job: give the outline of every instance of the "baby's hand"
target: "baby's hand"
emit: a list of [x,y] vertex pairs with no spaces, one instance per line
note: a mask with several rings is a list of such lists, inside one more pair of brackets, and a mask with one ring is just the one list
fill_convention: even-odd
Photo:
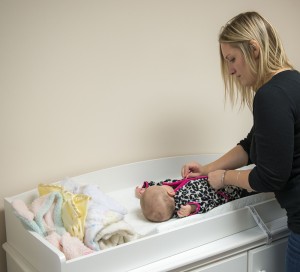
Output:
[[185,217],[190,215],[192,210],[192,209],[191,205],[182,205],[178,211],[177,210],[177,215],[180,217]]
[[145,188],[141,188],[137,186],[135,189],[135,196],[139,199],[140,199],[142,195],[145,191]]

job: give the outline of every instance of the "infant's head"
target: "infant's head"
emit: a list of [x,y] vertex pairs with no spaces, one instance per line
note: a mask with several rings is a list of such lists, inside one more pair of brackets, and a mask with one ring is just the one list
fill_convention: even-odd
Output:
[[147,188],[141,197],[140,202],[142,211],[145,218],[150,221],[157,222],[161,222],[169,220],[173,216],[175,209],[175,202],[173,197],[169,195],[170,190],[174,190],[169,186],[159,186],[151,186]]

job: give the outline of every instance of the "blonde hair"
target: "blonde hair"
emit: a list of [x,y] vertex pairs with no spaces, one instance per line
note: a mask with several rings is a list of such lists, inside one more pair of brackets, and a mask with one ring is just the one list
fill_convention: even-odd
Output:
[[165,189],[161,186],[152,186],[147,188],[140,199],[140,203],[143,214],[148,221],[157,222],[161,222],[169,220],[173,216],[175,209],[175,205],[174,198],[170,197]]
[[[235,77],[230,76],[227,65],[222,55],[221,48],[220,46],[221,70],[225,86],[225,93],[227,97],[228,95],[233,106],[235,104],[240,96],[241,100],[241,106],[247,104],[250,109],[252,109],[253,98],[257,90],[270,79],[273,73],[281,69],[286,68],[294,69],[290,62],[289,62],[283,46],[278,34],[273,26],[264,18],[256,12],[245,12],[247,13],[242,13],[233,18],[223,27],[221,29],[219,36],[219,43],[230,43],[231,46],[240,49],[244,58],[246,63],[249,65],[251,72],[257,79],[253,86],[243,86],[237,81]],[[253,49],[250,42],[254,40],[259,44],[259,59],[257,63],[253,56]]]

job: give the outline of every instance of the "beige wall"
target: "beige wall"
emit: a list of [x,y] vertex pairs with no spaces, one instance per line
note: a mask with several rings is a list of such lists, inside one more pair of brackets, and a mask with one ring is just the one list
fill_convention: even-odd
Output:
[[[278,1],[202,0],[140,0],[28,1],[0,0],[0,181],[1,185],[0,200],[0,244],[5,243],[5,230],[3,206],[3,198],[34,188],[41,182],[53,182],[66,177],[125,163],[175,155],[225,152],[245,136],[251,126],[251,114],[248,109],[240,111],[231,109],[229,105],[224,106],[223,87],[220,74],[217,37],[221,25],[239,12],[256,9],[270,19],[280,32],[291,60],[299,69],[300,65],[299,43],[300,34],[297,28],[300,22],[300,0]],[[5,254],[1,248],[0,253],[1,271],[5,271]]]

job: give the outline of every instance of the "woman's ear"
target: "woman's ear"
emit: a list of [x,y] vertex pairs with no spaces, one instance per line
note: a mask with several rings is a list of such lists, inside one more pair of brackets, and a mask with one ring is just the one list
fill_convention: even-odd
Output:
[[253,53],[254,58],[257,59],[259,56],[260,51],[260,47],[257,41],[255,40],[251,40],[249,43],[249,45]]

